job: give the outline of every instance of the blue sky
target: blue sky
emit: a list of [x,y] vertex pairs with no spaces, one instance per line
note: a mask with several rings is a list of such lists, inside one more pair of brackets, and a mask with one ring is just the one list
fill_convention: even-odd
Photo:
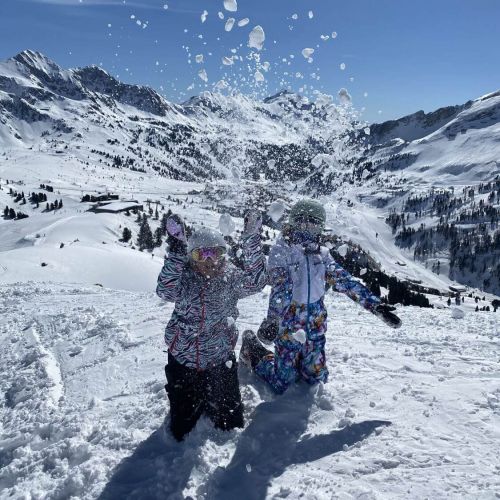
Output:
[[[363,115],[367,121],[380,121],[395,118],[421,109],[431,111],[442,106],[461,103],[500,88],[500,0],[239,0],[237,12],[226,12],[222,0],[64,0],[0,0],[0,59],[5,59],[26,48],[41,51],[65,68],[99,64],[123,81],[152,86],[172,101],[181,101],[204,90],[210,90],[220,78],[236,83],[241,90],[261,96],[272,94],[285,85],[311,96],[313,89],[335,95],[341,87],[347,88],[357,109],[365,108]],[[249,61],[248,34],[255,25],[261,25],[267,37],[259,61],[271,63],[269,72],[262,71],[266,83],[255,84],[256,60]],[[249,24],[226,33],[224,26],[228,17],[251,19]],[[220,63],[223,56],[233,57],[233,48],[244,60],[227,67]],[[304,48],[314,48],[313,61],[308,63],[301,53]],[[199,78],[198,71],[203,68],[207,71],[208,83]],[[323,41],[321,35],[331,35],[335,30],[337,38]],[[204,55],[204,62],[198,65],[194,59],[197,54]],[[209,11],[206,22],[202,23],[200,17],[204,10]],[[224,12],[225,20],[218,19],[218,11]]]

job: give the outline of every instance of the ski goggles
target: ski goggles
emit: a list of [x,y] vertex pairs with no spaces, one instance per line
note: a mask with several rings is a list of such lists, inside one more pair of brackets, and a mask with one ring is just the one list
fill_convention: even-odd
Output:
[[203,262],[210,259],[214,262],[220,260],[224,255],[227,251],[222,247],[213,247],[209,248],[199,248],[195,249],[191,252],[191,256],[194,261],[199,262]]
[[322,233],[324,226],[323,221],[316,219],[309,218],[307,219],[297,220],[295,223],[296,229],[298,232],[307,233],[314,235],[318,235]]
[[293,222],[297,225],[306,225],[310,226],[323,227],[324,223],[324,221],[320,218],[310,215],[305,214],[301,214],[294,217]]

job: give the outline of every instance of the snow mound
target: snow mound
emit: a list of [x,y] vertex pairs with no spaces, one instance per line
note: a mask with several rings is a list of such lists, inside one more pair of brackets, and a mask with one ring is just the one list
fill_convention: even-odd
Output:
[[459,308],[452,308],[451,311],[451,317],[454,319],[463,319],[465,316],[465,314],[463,310]]

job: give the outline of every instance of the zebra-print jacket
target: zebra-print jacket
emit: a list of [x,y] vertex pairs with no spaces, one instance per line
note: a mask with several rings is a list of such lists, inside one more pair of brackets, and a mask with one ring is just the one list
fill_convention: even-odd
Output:
[[208,279],[192,269],[187,256],[170,252],[165,258],[164,264],[159,276],[156,292],[159,297],[170,302],[175,302],[175,307],[165,331],[165,341],[171,354],[175,357],[177,361],[188,367],[204,370],[227,361],[233,352],[238,336],[235,321],[238,317],[237,300],[256,293],[263,289],[266,284],[266,267],[259,234],[242,236],[242,254],[244,269],[239,269],[227,261],[224,271],[220,276]]

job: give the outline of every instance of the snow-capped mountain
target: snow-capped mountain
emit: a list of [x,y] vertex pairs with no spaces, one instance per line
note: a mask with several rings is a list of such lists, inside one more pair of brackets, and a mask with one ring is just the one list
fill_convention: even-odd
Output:
[[[345,129],[349,122],[348,113],[334,105],[331,98],[321,97],[313,104],[299,96],[283,93],[260,103],[241,95],[227,96],[207,92],[180,105],[170,103],[153,90],[146,87],[123,84],[96,66],[66,71],[40,53],[27,50],[0,64],[0,143],[4,147],[34,148],[45,151],[65,150],[80,157],[122,156],[122,164],[147,172],[185,180],[230,177],[236,172],[240,175],[267,169],[266,149],[273,149],[276,157],[276,170],[294,180],[306,174],[298,168],[308,166],[314,155],[313,143],[325,142]],[[300,159],[293,152],[296,146],[303,152]]]
[[500,173],[500,91],[483,96],[460,106],[444,108],[428,114],[419,112],[401,119],[370,126],[371,142],[375,150],[370,159],[376,166],[389,170],[404,170],[405,175],[428,184],[448,186],[462,182],[470,182],[487,181]]

